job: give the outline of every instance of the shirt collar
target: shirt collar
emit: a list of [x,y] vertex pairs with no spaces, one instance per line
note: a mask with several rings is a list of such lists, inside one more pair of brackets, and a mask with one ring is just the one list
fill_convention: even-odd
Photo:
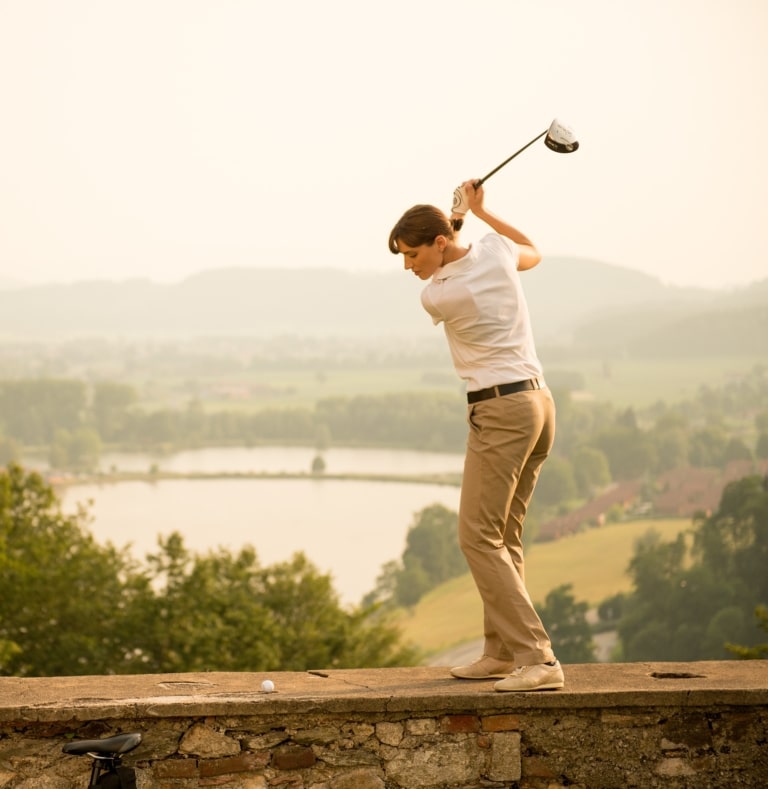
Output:
[[443,281],[459,273],[471,264],[474,260],[474,254],[473,245],[470,243],[467,253],[460,258],[447,264],[439,269],[433,274],[432,279],[438,282]]

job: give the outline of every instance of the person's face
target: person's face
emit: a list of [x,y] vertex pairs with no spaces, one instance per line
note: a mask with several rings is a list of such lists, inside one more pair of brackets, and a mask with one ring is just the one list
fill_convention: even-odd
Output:
[[443,265],[446,240],[443,236],[438,236],[431,245],[425,244],[415,247],[410,247],[400,239],[396,240],[398,248],[403,255],[405,269],[411,271],[422,280],[428,279]]

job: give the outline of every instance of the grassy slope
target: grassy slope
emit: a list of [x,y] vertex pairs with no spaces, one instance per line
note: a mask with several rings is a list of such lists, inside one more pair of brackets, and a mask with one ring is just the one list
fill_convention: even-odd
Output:
[[[680,532],[690,527],[689,519],[655,521],[643,520],[610,525],[599,529],[594,529],[550,543],[538,543],[526,552],[526,580],[532,599],[538,603],[544,600],[548,592],[562,584],[571,583],[577,601],[585,600],[594,606],[613,594],[630,589],[630,579],[625,573],[637,539],[653,528],[665,540],[671,540]],[[429,654],[435,654],[462,643],[482,637],[482,608],[472,577],[468,574],[445,583],[431,592],[410,612],[402,612],[397,616],[405,638]]]

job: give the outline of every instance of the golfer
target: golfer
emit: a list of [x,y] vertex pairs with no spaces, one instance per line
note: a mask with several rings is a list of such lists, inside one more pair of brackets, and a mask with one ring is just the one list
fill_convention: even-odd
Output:
[[403,255],[405,268],[428,283],[421,293],[422,304],[436,325],[442,322],[457,374],[466,382],[469,428],[459,510],[459,541],[484,605],[484,654],[471,664],[450,669],[454,677],[465,679],[500,678],[493,687],[500,692],[563,688],[563,671],[552,650],[551,642],[526,590],[522,538],[524,518],[541,468],[552,447],[555,431],[555,406],[536,353],[528,311],[518,272],[537,266],[542,256],[524,234],[485,208],[483,187],[472,180],[462,183],[467,208],[494,231],[467,248],[458,242],[459,216],[454,213],[450,218],[433,205],[415,205],[403,214],[389,234],[389,251]]

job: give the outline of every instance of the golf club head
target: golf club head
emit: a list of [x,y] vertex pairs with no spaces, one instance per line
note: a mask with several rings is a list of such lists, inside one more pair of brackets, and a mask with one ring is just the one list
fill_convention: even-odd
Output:
[[545,136],[545,144],[549,149],[559,153],[570,153],[576,151],[579,145],[574,132],[572,128],[555,118],[551,124]]

